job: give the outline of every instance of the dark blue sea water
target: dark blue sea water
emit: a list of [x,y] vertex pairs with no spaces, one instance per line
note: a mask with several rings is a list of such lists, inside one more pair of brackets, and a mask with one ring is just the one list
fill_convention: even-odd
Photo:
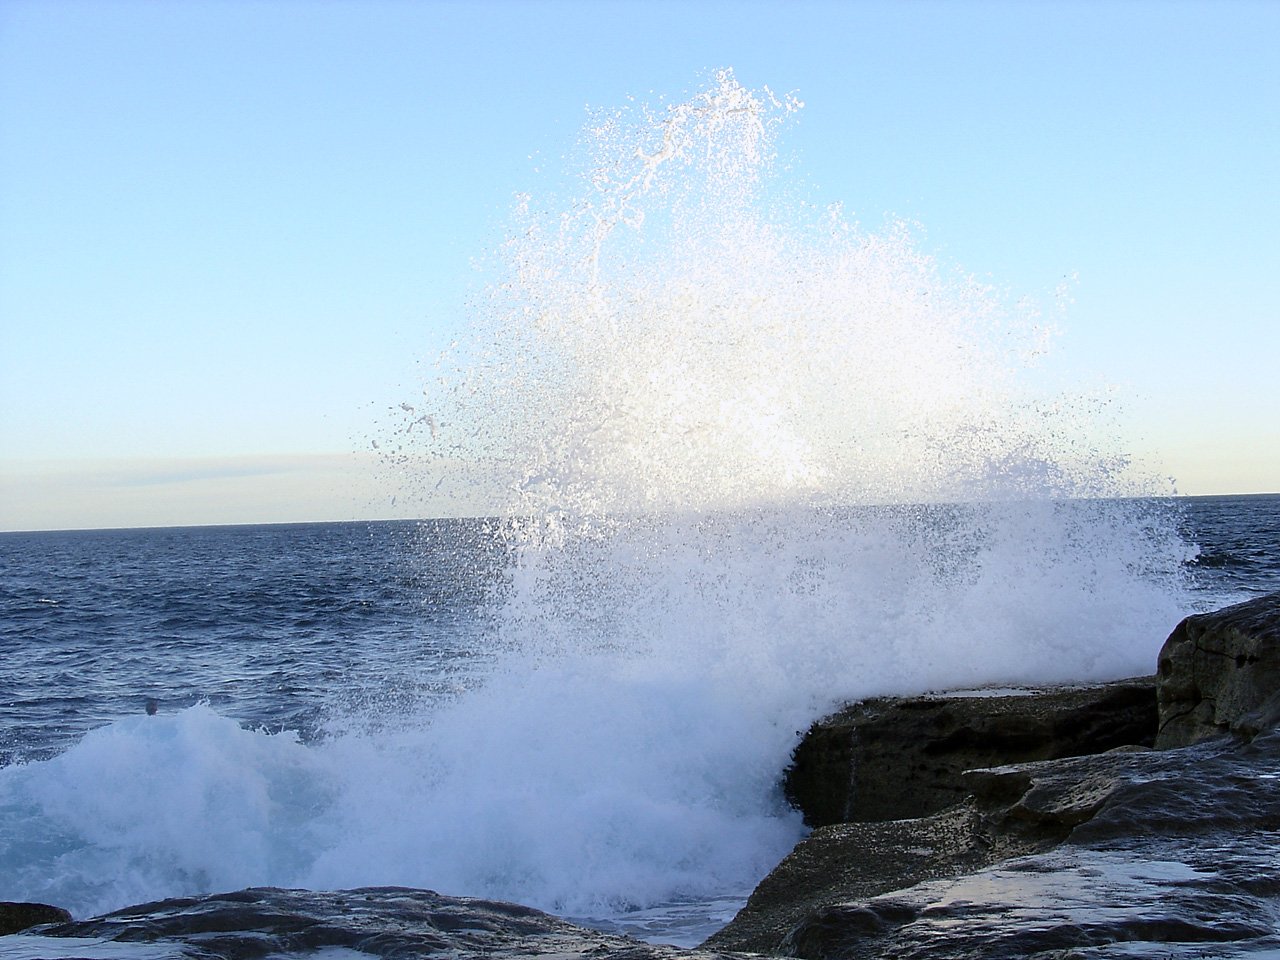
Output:
[[1186,498],[1180,502],[1183,508],[1182,535],[1196,547],[1196,556],[1189,564],[1197,588],[1211,604],[1225,599],[1240,600],[1280,590],[1280,495],[1201,497]]
[[847,514],[833,531],[809,517],[796,540],[776,516],[698,526],[689,539],[615,541],[603,536],[533,564],[488,522],[460,520],[0,534],[0,899],[62,902],[81,915],[155,897],[258,884],[321,888],[390,883],[522,900],[595,921],[631,916],[639,929],[691,943],[727,919],[746,892],[801,834],[774,787],[796,733],[838,698],[866,693],[1147,672],[1178,615],[1280,589],[1280,495],[1011,510],[989,518],[968,508]]
[[[0,751],[0,764],[47,757],[72,745],[89,729],[142,710],[149,698],[168,711],[203,702],[245,723],[314,737],[334,711],[377,713],[457,690],[471,660],[485,658],[489,592],[502,581],[508,556],[483,520],[437,520],[111,530],[0,534]],[[1280,495],[1183,498],[1179,528],[1196,553],[1187,564],[1198,606],[1206,607],[1280,589]]]
[[485,656],[483,602],[502,569],[503,554],[479,521],[305,524],[84,531],[0,535],[0,646],[8,668],[0,675],[0,763],[46,757],[75,743],[87,730],[143,709],[148,698],[169,711],[201,703],[267,730],[292,729],[312,738],[336,705],[344,711],[393,711],[399,703],[451,690],[471,659]]

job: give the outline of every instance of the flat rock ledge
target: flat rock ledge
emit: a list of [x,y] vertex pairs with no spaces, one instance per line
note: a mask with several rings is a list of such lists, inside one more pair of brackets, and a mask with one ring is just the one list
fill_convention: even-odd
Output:
[[854,704],[815,724],[796,749],[785,780],[786,794],[816,829],[760,883],[739,915],[707,943],[727,949],[810,956],[794,932],[834,905],[874,897],[929,881],[969,874],[1008,859],[1048,850],[1065,840],[1095,801],[1076,797],[1077,786],[1055,780],[1054,799],[1029,798],[1032,770],[1051,770],[1054,760],[1111,753],[1117,757],[1150,750],[1158,726],[1154,677],[1090,686],[869,700]]
[[446,957],[456,959],[547,957],[557,960],[714,960],[737,955],[650,945],[630,938],[592,931],[526,906],[489,900],[449,897],[427,890],[392,887],[375,887],[329,892],[259,888],[201,897],[172,899],[127,908],[93,919],[41,927],[37,932],[45,937],[93,938],[124,943],[157,943],[180,946],[185,954],[197,960],[259,960],[280,956],[366,956],[400,960],[422,957]]
[[[954,843],[955,857],[935,863],[937,875],[889,889],[833,897],[772,929],[763,924],[747,936],[723,930],[712,942],[725,947],[751,940],[763,952],[827,960],[902,960],[927,957],[954,960],[1064,960],[1068,958],[1275,956],[1280,949],[1280,877],[1276,856],[1280,831],[1280,734],[1268,733],[1247,744],[1218,740],[1168,751],[1122,752],[975,771],[967,776],[976,794],[947,816],[968,834]],[[940,817],[934,816],[919,833],[900,821],[902,840],[929,840]]]
[[1280,655],[1280,593],[1188,618],[1176,627],[1160,653],[1157,677],[1072,689],[863,701],[815,724],[798,747],[784,786],[814,830],[758,887],[740,914],[704,946],[824,960],[911,958],[1083,960],[1087,958],[1280,956]]
[[1153,745],[1158,723],[1155,678],[1147,677],[1099,685],[1011,691],[868,699],[848,706],[813,725],[796,749],[783,783],[788,798],[812,827],[855,821],[872,822],[930,816],[964,799],[969,791],[962,779],[963,770],[1092,754],[1127,745]]

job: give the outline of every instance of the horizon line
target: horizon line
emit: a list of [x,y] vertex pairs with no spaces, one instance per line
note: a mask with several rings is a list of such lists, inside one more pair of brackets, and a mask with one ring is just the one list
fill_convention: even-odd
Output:
[[[455,514],[412,517],[397,517],[383,516],[366,518],[262,521],[241,521],[221,522],[59,527],[9,528],[0,529],[0,536],[63,533],[67,534],[221,529],[246,528],[400,523],[415,524],[445,521],[489,521],[507,518],[515,514]],[[1268,492],[1193,494],[1176,493],[1142,496],[1094,497],[1061,498],[1067,500],[1171,500],[1175,501],[1238,498],[1280,497],[1280,490]],[[859,504],[866,507],[885,506],[901,506],[898,504]],[[981,503],[994,501],[954,501],[954,503]]]

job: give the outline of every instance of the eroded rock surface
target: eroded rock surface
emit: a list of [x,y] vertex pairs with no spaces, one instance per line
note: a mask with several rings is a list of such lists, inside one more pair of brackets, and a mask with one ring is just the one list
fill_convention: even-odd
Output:
[[1143,678],[1095,686],[1026,691],[1017,695],[939,696],[908,698],[876,698],[853,704],[813,725],[796,750],[784,784],[789,798],[812,827],[852,821],[877,821],[930,816],[963,799],[968,792],[960,774],[969,769],[1098,753],[1125,745],[1152,745],[1157,727],[1157,706],[1154,679]]
[[1249,737],[1280,722],[1280,592],[1215,611],[1186,617],[1173,631],[1160,652],[1157,679],[1160,719],[1156,745],[1161,748],[1183,746],[1228,733]]
[[1154,680],[1017,697],[884,699],[855,704],[814,726],[797,750],[786,788],[815,830],[758,888],[740,915],[708,944],[820,960],[875,958],[1048,958],[1280,956],[1280,709],[1280,598],[1279,594],[1183,620],[1160,653],[1158,702]]
[[649,945],[629,938],[591,931],[528,907],[493,901],[448,897],[426,890],[385,887],[329,892],[256,888],[206,897],[173,899],[132,907],[98,918],[41,929],[45,937],[94,938],[123,942],[180,944],[193,957],[215,960],[258,960],[283,954],[311,955],[319,951],[344,949],[379,958],[448,957],[463,960],[485,957],[553,957],[559,960],[666,960],[677,957],[709,959],[726,955]]
[[759,885],[736,919],[707,942],[711,946],[768,953],[786,950],[792,931],[818,911],[851,900],[875,897],[922,882],[968,874],[1010,858],[1048,850],[1098,811],[1109,788],[1096,774],[1080,773],[1078,779],[1052,780],[1043,768],[1015,763],[1113,751],[1142,751],[1153,741],[1157,722],[1154,679],[1144,678],[1094,686],[1022,691],[1001,695],[882,698],[855,704],[814,725],[797,750],[786,786],[810,823],[823,823]]
[[[1168,752],[1117,753],[976,772],[970,779],[979,792],[972,804],[976,831],[1047,844],[1040,852],[993,863],[975,871],[867,898],[851,898],[815,909],[771,949],[791,956],[853,960],[923,958],[966,958],[1245,957],[1280,949],[1280,735],[1269,733],[1244,746],[1228,739]],[[1065,831],[1064,843],[1053,845],[1052,836]]]
[[706,946],[762,953],[778,953],[790,932],[819,909],[857,898],[868,898],[930,879],[950,876],[977,869],[1013,852],[1005,847],[997,854],[984,838],[977,822],[977,811],[970,805],[958,805],[944,812],[922,819],[834,824],[816,829],[757,886],[747,903],[731,923],[708,940]]
[[38,925],[63,922],[71,920],[71,914],[62,908],[40,903],[0,901],[0,935],[9,935]]

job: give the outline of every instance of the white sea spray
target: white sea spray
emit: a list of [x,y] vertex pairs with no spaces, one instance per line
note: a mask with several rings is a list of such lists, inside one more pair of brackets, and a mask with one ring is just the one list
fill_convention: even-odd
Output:
[[471,329],[434,377],[425,408],[412,404],[403,441],[428,458],[464,461],[504,495],[491,529],[511,560],[491,599],[487,652],[465,692],[375,725],[353,725],[314,745],[246,729],[206,708],[116,722],[54,760],[0,770],[0,897],[53,901],[84,914],[156,897],[264,884],[323,888],[396,883],[519,901],[580,916],[748,891],[803,832],[777,787],[790,750],[807,724],[842,699],[952,687],[1102,679],[1151,672],[1161,639],[1186,608],[1178,577],[1186,549],[1144,482],[1128,471],[1104,409],[1093,396],[1040,388],[1036,373],[1049,342],[1036,311],[935,262],[905,224],[870,233],[832,211],[795,201],[775,164],[775,139],[800,105],[793,99],[746,90],[726,71],[685,104],[600,113],[587,128],[581,195],[558,207],[524,197],[515,214],[503,273],[477,305]]

